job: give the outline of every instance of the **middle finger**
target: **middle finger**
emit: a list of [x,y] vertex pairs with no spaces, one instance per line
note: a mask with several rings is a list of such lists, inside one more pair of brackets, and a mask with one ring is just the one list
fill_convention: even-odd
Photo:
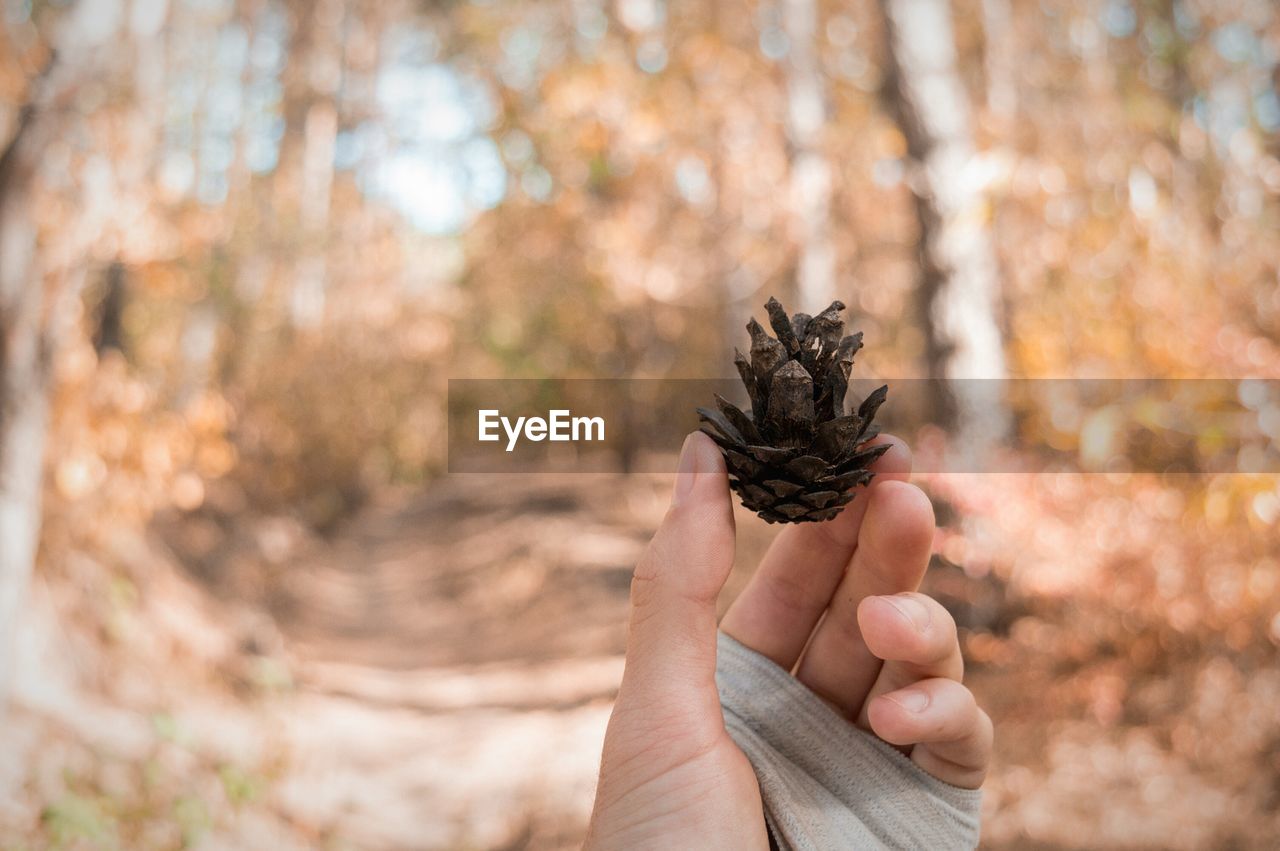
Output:
[[813,691],[828,699],[849,717],[855,718],[881,669],[881,659],[874,655],[864,641],[856,615],[859,604],[867,597],[915,590],[923,577],[932,549],[935,524],[931,503],[920,489],[904,482],[886,482],[872,492],[851,563],[797,668],[796,677]]

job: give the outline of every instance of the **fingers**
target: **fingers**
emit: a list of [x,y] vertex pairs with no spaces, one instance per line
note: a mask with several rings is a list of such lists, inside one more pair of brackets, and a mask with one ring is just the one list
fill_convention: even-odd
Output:
[[992,725],[988,716],[977,706],[971,692],[960,683],[964,670],[954,620],[942,605],[924,594],[914,593],[866,597],[858,607],[857,621],[867,648],[884,663],[860,714],[859,723],[890,743],[909,749],[910,757],[933,776],[953,785],[976,789],[984,779],[992,748]]
[[857,546],[849,566],[795,673],[807,687],[829,700],[849,716],[855,719],[880,671],[881,659],[871,652],[863,638],[857,617],[857,610],[864,597],[916,590],[923,576],[931,553],[935,525],[931,503],[921,490],[907,483],[890,481],[873,490],[859,533]]
[[989,716],[978,706],[971,692],[954,679],[934,678],[919,681],[907,687],[878,696],[870,702],[868,714],[872,731],[887,742],[901,746],[915,745],[911,750],[911,759],[931,775],[949,784],[965,788],[978,788],[984,780],[992,752],[993,728]]
[[900,689],[922,679],[942,677],[960,681],[963,676],[963,664],[954,619],[942,605],[926,595],[915,592],[906,592],[890,596],[874,596],[865,598],[858,607],[857,618],[862,637],[870,652],[884,663],[862,707],[858,720],[860,726],[868,728],[867,709],[875,696]]
[[859,532],[873,494],[887,482],[907,480],[911,469],[911,452],[905,443],[896,437],[882,436],[871,444],[889,443],[892,447],[871,466],[877,477],[841,513],[826,523],[789,524],[778,534],[746,588],[733,603],[721,622],[721,629],[746,646],[752,648],[788,670],[794,666],[820,617],[827,607],[857,545]]
[[717,702],[714,680],[716,633],[716,599],[732,567],[734,551],[734,527],[726,472],[720,449],[704,434],[693,433],[684,442],[671,506],[634,571],[631,589],[631,610],[625,667],[619,703],[640,699],[645,705],[674,709],[692,700]]

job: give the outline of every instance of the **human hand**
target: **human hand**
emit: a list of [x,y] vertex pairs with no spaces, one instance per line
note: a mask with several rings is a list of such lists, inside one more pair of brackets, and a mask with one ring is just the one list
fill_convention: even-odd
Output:
[[[826,523],[789,525],[779,533],[745,590],[729,609],[719,628],[788,671],[851,722],[898,747],[929,774],[956,787],[977,788],[983,780],[991,751],[992,723],[960,681],[963,668],[954,622],[939,603],[916,592],[929,560],[934,529],[933,509],[921,490],[907,483],[911,453],[901,441],[885,437],[894,446],[875,464],[876,480],[839,515]],[[598,790],[587,841],[588,848],[676,847],[695,841],[704,848],[768,848],[759,787],[751,764],[726,731],[716,685],[716,599],[733,565],[734,525],[725,469],[718,447],[697,432],[685,440],[671,507],[635,570],[625,672],[606,735]]]

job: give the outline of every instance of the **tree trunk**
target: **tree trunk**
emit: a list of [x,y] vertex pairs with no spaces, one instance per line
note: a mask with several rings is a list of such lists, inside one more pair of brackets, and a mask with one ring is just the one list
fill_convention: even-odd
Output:
[[1018,71],[1014,51],[1014,40],[1012,0],[982,0],[982,9],[984,40],[984,67],[986,79],[986,104],[988,112],[1004,128],[1015,118],[1018,97],[1017,90]]
[[333,176],[333,159],[337,130],[337,114],[331,98],[311,104],[305,121],[302,177],[299,195],[301,204],[301,250],[291,300],[291,316],[294,326],[300,328],[317,328],[323,323],[327,288],[327,248],[326,243],[330,214],[330,199]]
[[93,343],[95,350],[99,356],[111,349],[124,353],[124,342],[123,319],[126,303],[126,274],[123,264],[117,261],[108,267],[103,284],[101,297],[97,307],[94,323]]
[[933,382],[932,415],[953,428],[953,445],[967,466],[980,466],[988,450],[1008,433],[1009,419],[1002,396],[1006,367],[998,313],[999,281],[994,251],[986,226],[986,198],[964,175],[974,156],[967,94],[958,75],[950,12],[947,0],[881,0],[887,41],[884,97],[907,141],[908,171],[919,222],[919,313],[924,334],[927,372]]
[[25,603],[39,539],[42,471],[48,409],[47,389],[50,353],[42,327],[43,294],[36,262],[36,227],[31,215],[30,186],[38,146],[33,136],[38,116],[33,105],[25,107],[15,135],[0,157],[0,711],[4,706],[12,684],[13,658],[17,621]]
[[835,254],[830,231],[830,209],[832,189],[831,169],[821,150],[822,132],[826,123],[825,87],[817,51],[818,14],[816,0],[782,0],[783,27],[788,38],[789,50],[786,62],[787,101],[786,130],[792,153],[789,191],[798,248],[795,310],[816,314],[835,297]]
[[290,320],[295,328],[314,329],[323,322],[327,292],[326,238],[329,224],[334,150],[338,126],[335,99],[342,66],[342,28],[346,11],[344,0],[321,0],[315,3],[294,1],[290,6],[295,22],[295,35],[289,50],[289,65],[284,76],[284,109],[286,131],[281,147],[276,179],[286,182],[286,196],[297,200],[296,220],[297,236],[288,242],[297,260],[289,294]]
[[110,192],[87,191],[76,213],[76,225],[58,237],[70,240],[38,253],[37,224],[32,212],[38,164],[67,113],[64,102],[79,82],[92,77],[107,44],[115,56],[125,46],[111,27],[103,27],[104,4],[87,0],[74,5],[59,30],[57,50],[31,84],[12,135],[0,154],[0,712],[13,687],[15,640],[35,564],[41,525],[41,496],[53,360],[61,339],[73,324],[87,275],[83,260],[109,218]]

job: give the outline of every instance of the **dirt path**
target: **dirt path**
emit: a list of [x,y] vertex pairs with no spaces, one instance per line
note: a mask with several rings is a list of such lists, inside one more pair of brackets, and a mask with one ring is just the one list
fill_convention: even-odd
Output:
[[70,582],[41,583],[25,635],[14,713],[0,730],[0,750],[14,757],[0,768],[0,845],[20,836],[40,847],[357,849],[558,848],[579,844],[592,798],[604,729],[621,674],[630,573],[666,506],[669,480],[601,475],[448,477],[419,493],[386,494],[329,540],[295,534],[286,558],[271,558],[290,527],[286,518],[258,518],[236,528],[211,510],[156,531],[158,556],[138,572],[147,582],[140,609],[115,609],[117,641],[105,641],[93,627],[100,602]]
[[405,503],[374,507],[355,520],[346,534],[287,570],[284,582],[270,602],[274,615],[304,658],[348,662],[391,669],[546,662],[620,653],[623,637],[620,627],[632,565],[664,508],[656,481],[631,481],[601,474],[562,482],[551,476],[454,477]]
[[603,729],[622,669],[627,591],[633,564],[665,508],[666,481],[603,475],[562,480],[545,476],[457,476],[422,494],[370,508],[329,545],[300,554],[270,601],[299,678],[285,728],[297,760],[279,790],[282,804],[297,817],[369,848],[557,847],[577,841],[590,804]]

